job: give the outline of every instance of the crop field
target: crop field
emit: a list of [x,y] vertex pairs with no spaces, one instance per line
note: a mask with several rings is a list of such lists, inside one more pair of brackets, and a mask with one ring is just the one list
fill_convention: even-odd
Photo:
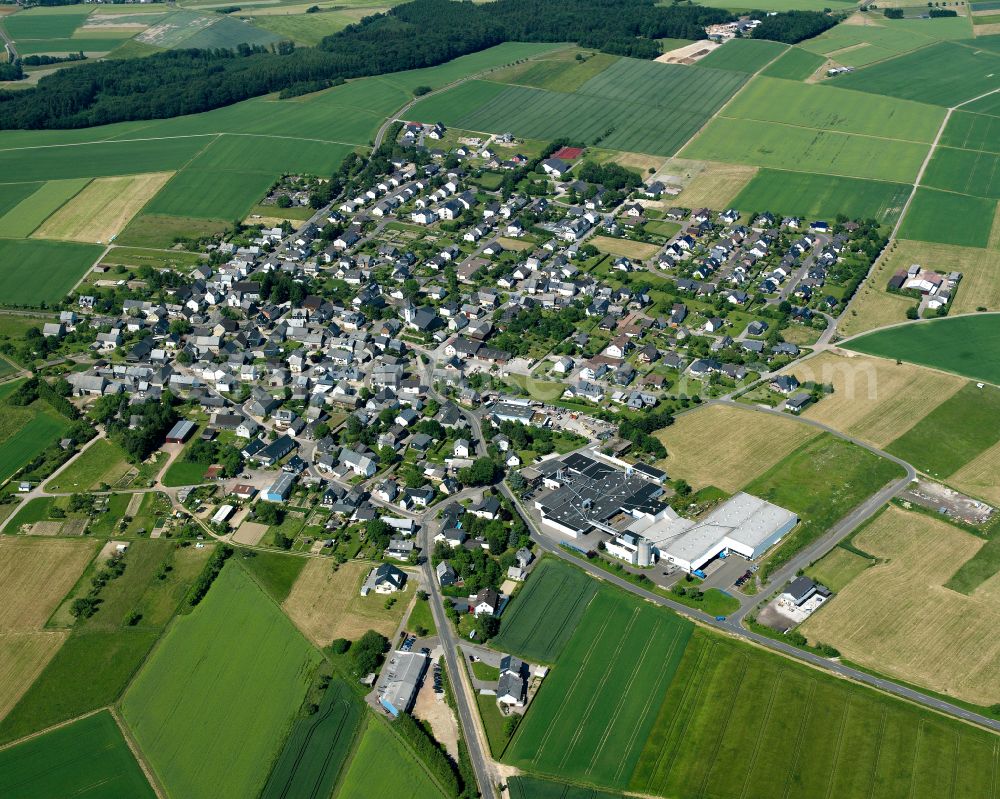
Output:
[[261,795],[261,799],[289,799],[293,797],[329,797],[339,775],[346,765],[355,737],[363,721],[364,706],[353,694],[349,686],[336,679],[327,688],[316,714],[296,721]]
[[628,594],[610,589],[601,589],[590,603],[577,629],[540,690],[510,744],[504,759],[512,765],[552,776],[570,776],[574,781],[620,788],[626,787],[655,719],[658,704],[671,683],[694,626],[682,617],[652,606]]
[[155,799],[156,795],[149,785],[110,712],[103,711],[0,752],[0,794],[9,799],[48,799],[52,797],[79,797],[83,799],[116,799],[127,796],[131,799]]
[[1000,54],[972,45],[943,41],[837,78],[837,86],[949,107],[979,96],[1000,87]]
[[3,217],[12,209],[40,188],[44,184],[36,182],[34,183],[14,183],[0,184],[0,224],[2,224]]
[[827,433],[823,433],[792,453],[745,487],[745,491],[797,513],[800,520],[794,531],[785,538],[763,567],[765,571],[775,568],[825,533],[844,516],[890,482],[905,477],[902,467],[859,446]]
[[[0,240],[0,303],[18,306],[37,306],[43,302],[51,303],[60,302],[103,252],[101,247],[87,244],[36,240]],[[0,479],[6,477],[4,453],[0,447]]]
[[222,18],[209,14],[200,14],[194,11],[180,10],[169,15],[137,36],[135,41],[162,48],[170,48],[182,46],[186,46],[186,40],[201,31],[217,23]]
[[177,173],[148,204],[145,210],[151,215],[159,215],[226,220],[244,217],[257,200],[264,194],[273,182],[276,176],[272,174],[255,172],[235,172],[189,168]]
[[618,793],[611,793],[591,788],[565,784],[528,776],[520,776],[507,779],[507,785],[511,799],[623,799],[623,795]]
[[[1000,389],[988,385],[980,389],[968,382],[962,389],[943,402],[887,447],[887,451],[909,462],[916,468],[934,477],[947,477],[1000,441],[1000,427],[994,423],[1000,411]],[[948,430],[948,435],[943,437],[935,431]],[[928,440],[927,435],[934,435],[934,440]]]
[[[1000,153],[987,152],[975,150],[940,147],[935,152],[921,181],[931,187],[953,192],[996,200],[1000,198]],[[998,125],[997,129],[1000,133],[1000,119],[996,119]]]
[[604,236],[594,236],[588,241],[602,252],[617,256],[627,257],[634,260],[644,260],[652,257],[661,249],[660,245]]
[[851,340],[843,345],[849,349],[885,358],[902,360],[958,374],[972,379],[985,381],[1000,385],[1000,329],[995,315],[947,318],[907,325],[868,334]]
[[[972,113],[961,108],[953,113],[942,135],[940,142],[941,146],[998,153],[1000,149],[1000,116],[990,116],[985,113]],[[965,107],[974,108],[975,104]]]
[[369,719],[357,750],[334,795],[334,799],[369,799],[373,797],[410,796],[422,799],[445,799],[445,795],[416,756],[399,740],[386,723],[379,719]]
[[983,451],[950,476],[948,482],[956,488],[973,496],[980,497],[994,505],[1000,505],[1000,442]]
[[48,181],[2,216],[0,220],[0,237],[13,238],[24,238],[31,234],[50,215],[87,185],[88,179],[73,179]]
[[674,158],[664,165],[661,171],[667,174],[686,177],[690,176],[681,193],[673,199],[687,207],[731,208],[733,199],[749,184],[759,171],[756,167],[742,165],[713,162],[700,162]]
[[943,587],[951,575],[983,546],[982,540],[927,514],[910,512],[891,505],[855,538],[855,545],[883,560],[854,579],[824,608],[809,618],[800,628],[809,639],[832,643],[850,660],[904,681],[984,706],[1000,701],[1000,642],[980,634],[1000,622],[998,607],[976,592],[969,596]]
[[494,640],[494,645],[528,659],[550,663],[556,661],[571,638],[597,591],[597,583],[579,569],[557,559],[546,558],[534,568],[529,579],[515,596],[510,606],[505,612],[499,635]]
[[996,200],[919,187],[900,228],[899,235],[903,238],[971,247],[986,248],[991,242],[991,233],[998,204]]
[[962,378],[906,364],[897,365],[891,361],[860,356],[846,357],[826,352],[788,370],[802,382],[813,380],[833,387],[833,392],[808,408],[802,415],[881,448],[886,446],[919,422],[922,417],[963,388],[968,383]]
[[[22,420],[19,426],[8,434],[0,444],[0,480],[4,480],[12,476],[27,463],[57,441],[69,426],[68,420],[57,413],[44,403],[35,403],[29,409],[30,417]],[[10,412],[5,408],[4,413]]]
[[221,16],[208,26],[196,31],[181,42],[183,48],[211,49],[220,48],[232,49],[243,43],[254,45],[267,45],[285,38],[276,33],[253,26],[247,22],[233,17]]
[[787,45],[773,41],[753,39],[733,39],[698,61],[698,66],[752,74],[757,72],[770,62],[778,58],[787,49]]
[[96,179],[46,220],[34,232],[34,237],[59,239],[83,242],[105,243],[113,239],[152,197],[164,186],[171,176],[171,172],[157,173]]
[[[668,458],[658,464],[673,476],[683,478],[696,490],[712,485],[731,493],[738,491],[749,481],[764,473],[790,453],[818,434],[814,429],[790,419],[755,412],[737,407],[712,405],[678,417],[672,425],[654,434],[667,448]],[[726,440],[726,447],[718,447],[719,440]],[[711,458],[705,457],[707,452],[713,453]]]
[[348,25],[360,21],[363,17],[386,9],[367,7],[336,10],[332,7],[319,13],[306,14],[303,7],[296,13],[281,13],[282,7],[243,9],[240,16],[250,16],[256,29],[266,30],[284,39],[307,45],[316,45],[325,37],[341,30]]
[[245,797],[259,792],[304,696],[309,676],[319,656],[236,563],[224,568],[207,595],[190,615],[178,617],[127,691],[122,704],[123,717],[170,795],[188,797]]
[[907,184],[763,168],[730,204],[746,212],[769,210],[780,215],[797,215],[812,218],[834,219],[840,213],[856,219],[873,218],[886,225],[891,225],[896,221],[911,190]]
[[898,182],[913,182],[928,150],[927,144],[866,136],[830,130],[821,130],[778,123],[716,116],[680,154],[684,158],[741,163],[778,169],[798,169],[807,163],[811,172]]
[[391,638],[401,621],[413,594],[409,583],[405,592],[394,594],[397,600],[391,609],[385,609],[385,598],[374,593],[366,597],[360,597],[360,586],[373,567],[373,563],[356,561],[341,564],[335,572],[330,561],[310,559],[282,605],[286,612],[304,634],[320,646],[327,646],[336,638],[356,639],[369,629],[373,629]]
[[821,559],[806,569],[806,574],[815,581],[838,593],[856,577],[872,565],[873,561],[843,547],[837,546]]
[[680,799],[773,799],[777,797],[910,797],[914,799],[939,799],[943,796],[982,797],[990,795],[997,757],[996,736],[989,733],[725,637],[698,629],[692,637],[631,781],[630,789],[645,795],[655,794]]
[[511,130],[519,136],[548,140],[566,135],[592,144],[599,138],[602,147],[626,151],[671,155],[706,122],[747,78],[739,73],[649,62],[622,58],[589,80],[571,94],[517,86],[503,87],[482,82],[472,82],[415,105],[410,117],[425,121],[441,121],[464,130],[483,131]]
[[8,632],[0,631],[0,719],[4,718],[13,708],[64,643],[69,634],[65,631],[49,630],[41,630],[29,632]]
[[612,65],[618,60],[616,56],[602,53],[594,53],[581,63],[567,56],[569,51],[557,51],[541,58],[532,60],[491,74],[489,80],[510,84],[527,86],[561,92],[573,92],[580,88],[589,80]]
[[815,54],[794,45],[761,72],[763,76],[793,80],[805,80],[818,70],[825,62],[825,58],[821,55]]

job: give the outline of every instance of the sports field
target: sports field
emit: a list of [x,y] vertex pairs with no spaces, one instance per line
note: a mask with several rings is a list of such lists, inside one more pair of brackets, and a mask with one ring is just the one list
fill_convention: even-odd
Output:
[[840,213],[855,219],[873,218],[883,224],[890,225],[896,221],[911,190],[908,184],[771,169],[760,169],[756,176],[731,202],[733,206],[749,213],[766,210],[781,215],[795,215],[813,219],[833,219]]
[[417,104],[408,116],[423,121],[440,120],[453,127],[476,131],[513,131],[516,135],[539,139],[552,139],[564,136],[613,149],[671,156],[734,93],[747,77],[740,73],[658,63],[622,58],[570,93],[473,81]]
[[681,799],[773,799],[777,797],[909,797],[913,799],[938,799],[942,796],[981,797],[990,795],[997,758],[996,735],[886,696],[727,637],[697,629],[689,643],[629,786],[632,791]]
[[943,41],[838,77],[837,86],[949,107],[977,97],[1000,87],[1000,53],[984,49],[973,43]]
[[369,629],[373,629],[388,637],[393,636],[413,595],[413,590],[409,584],[405,592],[394,594],[397,600],[391,609],[385,609],[385,597],[374,593],[366,597],[360,597],[360,586],[375,564],[357,561],[341,564],[335,572],[330,562],[320,559],[311,559],[304,567],[282,607],[304,634],[320,646],[327,646],[336,638],[356,639]]
[[754,39],[733,39],[698,61],[699,66],[753,74],[777,58],[787,49],[787,45],[773,41]]
[[[962,389],[940,404],[905,433],[888,445],[887,451],[909,462],[916,468],[932,476],[942,478],[952,474],[1000,441],[1000,427],[994,423],[1000,413],[1000,389],[990,386],[979,388],[973,383],[967,383]],[[948,430],[948,436],[939,435],[942,430]],[[927,439],[927,435],[934,435],[934,440]]]
[[106,243],[119,234],[128,222],[164,185],[170,179],[172,172],[100,178],[94,180],[85,188],[40,225],[33,233],[34,237],[89,242]]
[[178,617],[130,687],[122,702],[122,715],[156,773],[173,797],[244,797],[256,794],[262,787],[273,759],[279,752],[302,699],[318,655],[236,563],[227,564],[207,595],[191,615]]
[[809,639],[832,643],[847,659],[905,681],[984,706],[1000,701],[1000,641],[981,632],[1000,624],[1000,611],[994,601],[996,580],[990,579],[969,596],[943,587],[953,573],[983,546],[982,540],[927,514],[908,512],[891,504],[854,539],[855,545],[883,560],[850,581],[830,603],[807,620],[800,629]]
[[849,349],[886,358],[903,360],[951,372],[974,379],[1000,384],[1000,326],[995,315],[972,315],[904,325],[854,338],[842,345]]
[[50,799],[54,797],[79,797],[83,799],[118,799],[123,796],[132,799],[155,799],[156,795],[149,785],[109,711],[103,711],[0,752],[0,794],[7,799]]
[[390,730],[386,723],[380,719],[369,719],[361,741],[334,795],[334,799],[368,799],[372,797],[411,796],[423,799],[446,799],[445,794],[418,759]]
[[799,47],[790,47],[786,52],[762,71],[761,75],[791,80],[805,80],[818,70],[825,62],[824,57],[810,52]]
[[[695,490],[712,485],[731,493],[738,491],[749,481],[762,474],[798,447],[817,435],[815,430],[793,420],[736,407],[712,405],[678,417],[672,426],[660,430],[655,435],[667,448],[668,458],[658,464],[674,478],[684,478]],[[726,447],[717,446],[723,439]],[[713,457],[705,457],[709,451]]]
[[[102,248],[96,245],[68,242],[0,239],[0,303],[7,305],[36,307],[43,302],[52,303],[61,301],[100,256]],[[4,476],[3,455],[0,450],[0,475]]]
[[29,235],[44,222],[47,217],[58,209],[86,186],[89,181],[85,178],[54,180],[42,184],[32,193],[0,217],[0,237],[9,238],[23,238]]
[[364,706],[345,683],[336,679],[327,688],[317,712],[311,716],[297,720],[272,771],[260,799],[290,799],[294,797],[329,797],[337,779],[346,764],[356,736],[363,722]]
[[500,633],[492,642],[497,647],[534,661],[555,662],[574,633],[597,590],[597,583],[581,570],[555,558],[544,558],[533,570],[528,580],[515,596],[510,606],[505,612]]
[[671,683],[694,626],[681,617],[648,604],[626,593],[607,588],[599,590],[581,619],[579,626],[539,691],[503,759],[520,768],[558,777],[564,776],[579,782],[626,788],[655,719],[659,701]]
[[802,415],[881,448],[887,445],[918,423],[924,416],[968,384],[962,378],[906,364],[898,365],[891,361],[861,356],[845,357],[826,351],[789,370],[802,382],[813,380],[833,387],[833,391],[808,408]]

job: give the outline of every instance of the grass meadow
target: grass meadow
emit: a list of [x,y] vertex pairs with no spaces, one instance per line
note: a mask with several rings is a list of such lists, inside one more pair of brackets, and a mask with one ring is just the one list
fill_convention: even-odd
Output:
[[110,712],[103,711],[7,749],[0,751],[0,794],[7,799],[48,799],[52,797],[78,797],[82,799],[116,799],[127,796],[131,799],[155,799],[156,794],[149,785]]
[[529,659],[550,663],[556,661],[571,638],[597,591],[597,584],[581,570],[557,559],[545,558],[533,570],[529,579],[514,597],[510,607],[506,610],[500,633],[492,642],[499,648]]
[[976,380],[980,380],[1000,385],[1000,328],[994,315],[976,315],[942,319],[900,326],[851,339],[844,346],[848,349],[885,358],[902,360],[954,373]]
[[671,682],[694,626],[679,616],[654,607],[626,593],[601,588],[590,603],[578,627],[533,701],[532,706],[506,751],[504,761],[523,769],[601,786],[626,787],[654,721],[658,704]]
[[[944,478],[952,474],[1000,441],[1000,427],[996,423],[1000,409],[1000,389],[990,386],[979,388],[973,383],[967,383],[962,389],[940,404],[886,448],[888,452],[909,462],[916,468],[934,477]],[[948,436],[939,435],[942,430],[948,430]]]
[[320,561],[291,556],[283,553],[247,550],[241,553],[241,564],[258,584],[277,602],[282,603],[288,596],[307,564]]
[[92,444],[58,475],[45,484],[45,489],[50,492],[74,492],[95,490],[103,484],[114,485],[130,468],[123,449],[105,437]]
[[782,796],[880,797],[907,796],[917,799],[936,799],[943,795],[968,797],[989,795],[997,757],[996,736],[753,647],[700,629],[692,636],[630,782],[631,791],[687,799],[710,796],[720,799],[771,799]]
[[319,656],[236,562],[224,568],[204,600],[190,615],[178,618],[130,686],[122,702],[122,714],[148,760],[169,793],[176,796],[225,798],[253,796],[263,787],[271,763],[281,749]]
[[411,796],[423,799],[445,799],[446,795],[415,755],[396,736],[382,719],[368,718],[366,727],[356,751],[334,794],[334,799],[368,799],[372,797]]
[[806,574],[815,581],[838,593],[860,574],[873,565],[873,561],[843,547],[837,546],[821,559],[806,569]]

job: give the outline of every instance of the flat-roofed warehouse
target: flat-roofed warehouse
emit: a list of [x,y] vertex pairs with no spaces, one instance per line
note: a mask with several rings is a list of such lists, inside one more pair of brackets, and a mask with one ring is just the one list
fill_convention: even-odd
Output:
[[734,552],[748,559],[756,559],[783,538],[799,521],[795,513],[753,495],[741,491],[698,522],[678,517],[655,520],[638,519],[629,529],[647,538],[659,552],[660,558],[690,571],[697,570],[724,552]]

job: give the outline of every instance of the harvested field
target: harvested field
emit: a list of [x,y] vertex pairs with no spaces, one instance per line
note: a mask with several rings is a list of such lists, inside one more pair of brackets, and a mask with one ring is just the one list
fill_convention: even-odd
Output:
[[980,454],[949,477],[948,482],[956,488],[973,496],[981,498],[995,505],[1000,505],[1000,443],[997,443]]
[[642,260],[650,258],[660,250],[659,245],[602,236],[594,236],[588,242],[601,251],[616,256],[623,256],[635,260]]
[[98,178],[92,181],[89,185],[44,222],[32,235],[38,238],[50,238],[84,242],[106,243],[116,236],[141,209],[166,183],[173,176],[172,171],[138,175]]
[[0,541],[0,632],[23,632],[41,629],[66,594],[73,586],[94,554],[96,545],[88,541],[49,541],[4,537]]
[[683,478],[696,490],[712,484],[731,493],[738,491],[750,481],[764,473],[787,455],[818,434],[812,428],[792,420],[734,407],[712,405],[678,417],[672,426],[659,431],[655,435],[667,447],[668,457],[658,464],[674,478]]
[[334,572],[332,562],[311,558],[282,606],[286,612],[307,637],[322,646],[328,645],[336,638],[355,640],[368,630],[373,629],[388,637],[392,637],[402,619],[413,593],[410,580],[405,592],[394,594],[397,600],[391,609],[385,609],[385,596],[372,593],[367,597],[360,597],[360,587],[373,566],[371,562],[350,562],[343,564]]
[[35,631],[37,632],[0,633],[0,719],[4,718],[17,703],[56,653],[69,635],[69,631]]
[[789,370],[802,382],[810,380],[833,385],[834,391],[806,410],[803,415],[881,448],[887,445],[919,422],[921,418],[962,388],[967,382],[961,378],[906,364],[899,364],[883,359],[844,356],[825,352]]
[[1000,639],[982,633],[1000,625],[1000,606],[982,596],[986,584],[969,597],[942,587],[949,577],[983,545],[981,540],[938,519],[890,506],[854,539],[856,546],[888,561],[870,568],[848,584],[835,599],[800,628],[811,639],[834,644],[846,658],[889,675],[976,704],[987,705],[1000,701]]
[[677,203],[694,208],[703,206],[713,209],[721,209],[726,207],[758,173],[758,168],[753,166],[707,162],[704,167],[671,202]]

